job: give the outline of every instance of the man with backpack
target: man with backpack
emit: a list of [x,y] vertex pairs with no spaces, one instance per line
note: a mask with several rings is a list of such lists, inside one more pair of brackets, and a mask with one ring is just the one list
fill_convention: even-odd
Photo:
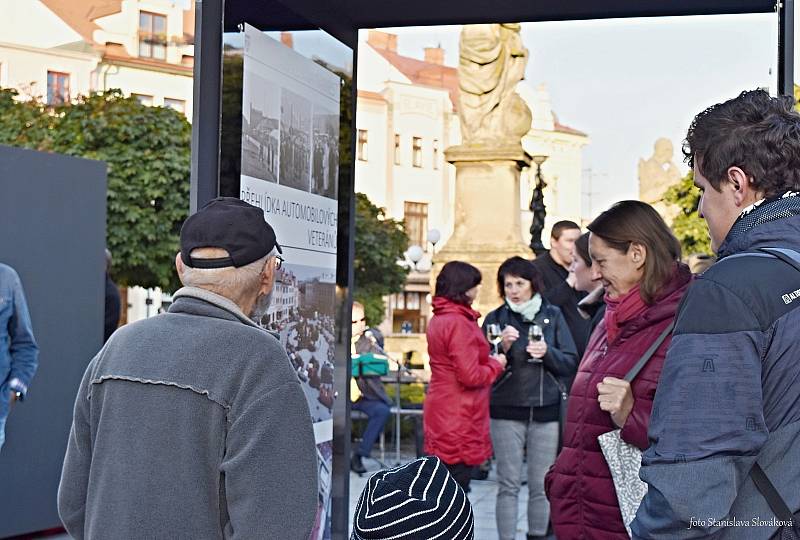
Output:
[[656,391],[649,431],[650,447],[644,454],[640,476],[650,486],[631,526],[633,538],[662,539],[703,538],[768,539],[779,530],[789,536],[800,505],[800,446],[794,443],[800,433],[800,299],[800,119],[791,97],[773,97],[757,89],[698,113],[688,131],[684,152],[694,171],[694,183],[702,192],[698,213],[706,220],[718,262],[695,281],[678,311],[673,338]]

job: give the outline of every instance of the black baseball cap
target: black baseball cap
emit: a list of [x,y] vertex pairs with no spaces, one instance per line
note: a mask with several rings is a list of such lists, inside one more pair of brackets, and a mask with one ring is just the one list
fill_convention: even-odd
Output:
[[[200,210],[186,219],[181,229],[180,236],[181,259],[186,266],[204,269],[230,267],[240,267],[253,262],[267,255],[275,248],[282,254],[282,249],[278,242],[273,228],[265,221],[263,210],[255,206],[233,197],[219,197],[210,201]],[[229,257],[209,259],[201,259],[189,257],[192,250],[207,247],[224,249],[229,253]]]

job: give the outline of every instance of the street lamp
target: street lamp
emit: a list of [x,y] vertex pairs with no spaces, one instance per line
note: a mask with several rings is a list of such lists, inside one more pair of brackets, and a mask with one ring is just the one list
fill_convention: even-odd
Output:
[[537,167],[536,172],[536,182],[529,207],[532,213],[532,223],[530,229],[531,236],[530,247],[536,256],[537,256],[547,251],[543,245],[541,236],[544,228],[546,213],[546,208],[544,203],[543,190],[547,185],[544,181],[541,172],[541,166],[547,160],[548,156],[544,155],[536,155],[531,158]]

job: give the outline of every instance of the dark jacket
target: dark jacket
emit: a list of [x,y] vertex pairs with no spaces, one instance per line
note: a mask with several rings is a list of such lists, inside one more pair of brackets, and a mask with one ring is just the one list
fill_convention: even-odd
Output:
[[573,339],[578,353],[578,359],[582,358],[592,330],[591,321],[583,318],[579,313],[577,307],[578,302],[586,296],[586,292],[578,291],[565,282],[568,276],[568,270],[556,262],[548,252],[534,259],[531,263],[539,270],[542,276],[542,288],[540,292],[553,305],[560,308]]
[[434,314],[427,328],[428,349],[430,358],[431,377],[424,405],[423,423],[426,453],[437,456],[447,464],[463,463],[476,466],[492,456],[489,415],[489,398],[491,386],[503,370],[500,364],[489,356],[490,350],[489,344],[477,323],[480,314],[467,306],[454,303],[443,297],[435,297],[433,301]]
[[20,392],[24,395],[33,378],[38,366],[38,356],[39,350],[33,332],[30,315],[21,281],[16,271],[9,266],[0,263],[0,420],[4,420],[9,412],[9,401],[12,390]]
[[253,324],[232,301],[202,289],[184,288],[177,291],[168,312],[119,328],[88,366],[78,391],[58,495],[58,512],[71,538],[158,539],[236,539],[271,538],[307,540],[315,523],[318,501],[318,453],[305,394],[279,340]]
[[[737,221],[719,250],[720,260],[695,281],[681,307],[653,409],[649,434],[651,445],[643,457],[642,477],[650,486],[631,529],[639,538],[722,538],[753,539],[768,538],[777,527],[720,527],[710,521],[729,519],[749,520],[756,515],[774,517],[747,474],[757,458],[794,513],[800,506],[800,444],[792,440],[800,430],[800,295],[800,271],[785,262],[768,256],[740,255],[759,247],[778,247],[800,251],[800,197],[794,196],[763,204]],[[706,520],[706,524],[689,527],[691,518]]]
[[488,314],[484,321],[484,332],[488,324],[499,324],[501,329],[510,324],[519,331],[520,336],[506,353],[508,362],[506,371],[493,387],[490,404],[491,418],[518,420],[557,421],[561,396],[556,377],[564,388],[574,375],[577,368],[578,359],[573,340],[560,309],[544,300],[539,312],[534,318],[534,322],[542,327],[548,350],[541,363],[530,363],[526,348],[528,344],[528,329],[533,323],[525,322],[521,315],[514,312],[505,304]]
[[105,295],[104,330],[104,343],[118,327],[121,312],[121,299],[118,287],[113,281],[110,276],[106,272]]
[[[692,278],[689,268],[681,263],[676,269],[670,281],[663,287],[654,304],[648,307],[645,312],[621,325],[619,334],[613,342],[608,341],[605,320],[601,321],[593,334],[572,386],[569,398],[563,448],[545,480],[545,488],[550,503],[552,524],[557,538],[569,539],[624,540],[629,537],[623,523],[611,474],[597,440],[598,435],[617,429],[608,413],[599,407],[597,385],[606,377],[623,378],[671,322]],[[622,440],[643,450],[648,447],[647,432],[652,404],[669,341],[669,336],[658,349],[632,383],[634,406],[621,431]]]

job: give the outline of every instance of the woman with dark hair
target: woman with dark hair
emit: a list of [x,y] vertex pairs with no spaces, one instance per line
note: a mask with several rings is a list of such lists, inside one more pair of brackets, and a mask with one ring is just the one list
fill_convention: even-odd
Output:
[[434,315],[429,323],[427,331],[428,350],[430,359],[431,378],[424,404],[423,422],[424,426],[425,452],[440,458],[460,485],[468,492],[472,469],[492,456],[492,447],[489,432],[489,397],[491,385],[506,367],[506,357],[500,354],[491,357],[489,344],[477,323],[480,314],[470,307],[478,294],[481,277],[480,270],[459,260],[446,263],[437,278],[433,308]]
[[[680,262],[681,250],[679,243],[658,213],[648,204],[637,201],[624,201],[615,204],[591,223],[589,243],[594,278],[601,282],[605,290],[606,313],[592,335],[570,391],[563,449],[547,476],[545,483],[551,507],[554,532],[558,538],[583,538],[625,540],[629,538],[620,510],[613,480],[597,439],[599,435],[621,428],[621,440],[644,451],[649,446],[647,435],[653,400],[664,360],[671,338],[667,332],[674,319],[677,308],[692,279],[690,269]],[[629,383],[623,379],[650,347],[664,337],[638,375]]]
[[524,449],[527,445],[527,461],[526,474],[529,492],[527,512],[529,538],[546,538],[549,520],[549,505],[544,492],[544,476],[556,457],[559,439],[559,412],[562,395],[575,372],[578,360],[574,342],[561,310],[544,299],[539,292],[540,275],[538,269],[527,260],[520,257],[511,257],[500,266],[497,277],[498,293],[505,303],[487,315],[483,326],[485,330],[491,325],[498,325],[502,332],[500,348],[508,358],[507,371],[494,386],[490,400],[491,434],[497,468],[498,489],[496,503],[496,522],[500,540],[512,540],[516,537],[518,498],[522,478]]
[[576,344],[579,351],[585,351],[591,334],[602,319],[605,312],[605,304],[603,300],[604,290],[602,285],[594,274],[589,249],[589,239],[590,233],[586,232],[575,241],[573,261],[570,267],[570,271],[574,276],[574,288],[579,291],[589,293],[578,304],[578,313],[590,322],[589,332],[585,336],[585,342]]

